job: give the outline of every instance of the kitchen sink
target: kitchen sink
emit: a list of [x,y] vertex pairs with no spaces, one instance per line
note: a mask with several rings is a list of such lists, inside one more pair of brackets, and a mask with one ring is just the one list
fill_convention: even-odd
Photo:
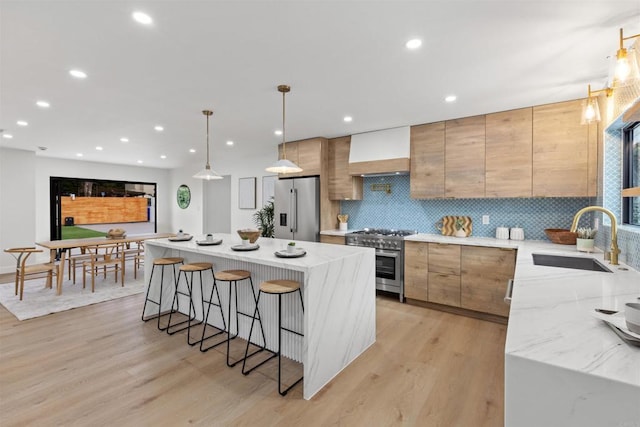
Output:
[[605,272],[611,273],[612,271],[598,261],[593,258],[551,255],[545,254],[532,254],[533,260],[535,265],[539,265],[556,267]]

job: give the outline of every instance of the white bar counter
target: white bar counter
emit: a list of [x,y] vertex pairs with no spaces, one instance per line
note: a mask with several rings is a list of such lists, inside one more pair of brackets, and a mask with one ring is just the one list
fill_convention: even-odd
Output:
[[[283,332],[283,355],[304,364],[303,397],[308,400],[341,371],[375,342],[376,328],[375,249],[368,248],[296,241],[297,247],[306,249],[307,255],[299,258],[278,258],[274,253],[285,248],[289,240],[258,238],[259,249],[254,251],[234,251],[230,247],[241,244],[240,237],[232,234],[215,234],[214,239],[222,238],[222,244],[213,246],[200,246],[195,243],[205,237],[197,236],[186,242],[172,242],[165,238],[145,243],[145,281],[149,283],[153,259],[160,257],[184,257],[186,262],[213,262],[215,271],[231,269],[243,269],[251,272],[256,293],[260,282],[271,279],[285,279],[301,281],[305,311],[303,316],[297,293],[283,297],[283,326],[304,332],[304,339]],[[277,298],[265,294],[260,301],[260,311],[264,321],[267,346],[271,349],[277,349]],[[246,286],[238,284],[239,307],[241,311],[253,313],[254,302]],[[166,269],[162,311],[169,311],[173,296],[172,275]],[[194,294],[198,318],[203,318],[198,276],[194,275],[195,279]],[[160,275],[156,268],[149,296],[157,301],[159,297]],[[240,315],[239,337],[247,339],[251,320]],[[226,318],[229,286],[225,283],[218,283]],[[158,307],[148,303],[144,317],[156,315]],[[187,313],[188,306],[185,298],[181,300],[180,312]],[[218,319],[209,317],[211,325],[222,326],[218,314]],[[261,343],[261,338],[253,331],[254,342]],[[209,283],[204,289],[207,299],[211,288]],[[210,275],[205,275],[205,284],[211,282]],[[183,278],[181,289],[185,289]]]

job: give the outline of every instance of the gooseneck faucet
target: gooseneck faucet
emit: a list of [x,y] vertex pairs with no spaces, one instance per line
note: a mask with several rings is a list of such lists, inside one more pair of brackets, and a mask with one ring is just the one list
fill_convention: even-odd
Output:
[[[605,208],[598,206],[589,206],[580,210],[575,214],[570,231],[572,232],[576,232],[577,226],[580,218],[584,213],[592,211],[599,211],[604,213],[608,215],[611,221],[611,231],[610,254],[610,265],[618,265],[618,254],[621,252],[618,247],[617,238],[617,222],[614,214],[609,210]],[[606,252],[605,255],[606,258]]]

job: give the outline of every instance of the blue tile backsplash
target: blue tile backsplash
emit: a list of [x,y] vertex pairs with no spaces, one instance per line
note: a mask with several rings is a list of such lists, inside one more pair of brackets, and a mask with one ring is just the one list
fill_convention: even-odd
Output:
[[[519,226],[524,229],[526,239],[545,240],[544,228],[570,228],[574,214],[583,207],[590,205],[590,198],[522,198],[500,199],[457,199],[415,200],[410,198],[410,181],[407,175],[364,178],[364,196],[362,201],[341,201],[341,213],[349,215],[349,229],[355,229],[367,227],[384,228],[413,229],[425,233],[439,233],[434,224],[445,215],[471,216],[473,223],[473,236],[495,237],[495,229],[499,226],[513,227]],[[391,184],[391,193],[371,190],[371,184]],[[588,226],[591,222],[588,214],[581,219],[580,226]],[[490,215],[490,224],[482,225],[482,215]]]

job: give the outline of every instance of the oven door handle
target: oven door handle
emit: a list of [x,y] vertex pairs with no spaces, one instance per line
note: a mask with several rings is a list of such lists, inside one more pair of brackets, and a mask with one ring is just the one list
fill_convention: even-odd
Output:
[[375,255],[386,256],[396,258],[398,258],[400,255],[400,251],[391,251],[380,249],[376,249]]

